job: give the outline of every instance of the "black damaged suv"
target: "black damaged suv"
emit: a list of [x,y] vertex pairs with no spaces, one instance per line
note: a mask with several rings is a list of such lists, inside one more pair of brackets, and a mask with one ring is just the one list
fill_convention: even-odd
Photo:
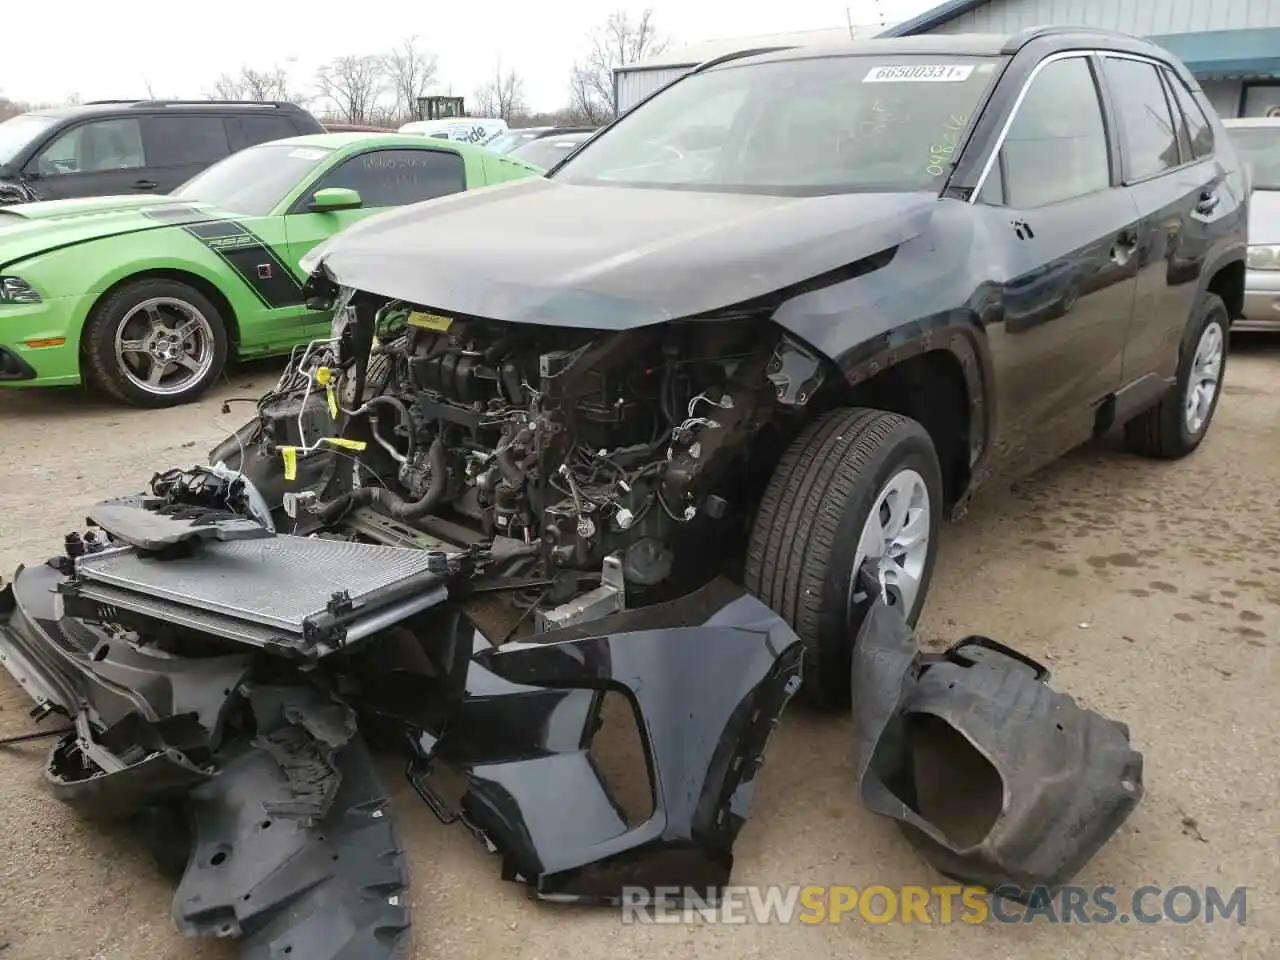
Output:
[[[807,644],[804,693],[828,703],[848,697],[851,639],[865,610],[858,572],[870,563],[886,597],[916,618],[926,598],[943,516],[959,513],[980,483],[1026,473],[1116,425],[1142,455],[1181,458],[1202,443],[1219,399],[1231,321],[1242,309],[1249,188],[1234,150],[1194,77],[1166,51],[1142,39],[1056,27],[1010,36],[933,36],[758,53],[710,62],[642,102],[541,178],[400,209],[362,222],[310,252],[304,263],[313,308],[338,308],[324,373],[373,396],[334,430],[366,449],[335,478],[311,484],[309,509],[283,527],[401,543],[375,515],[457,542],[494,535],[519,543],[535,580],[570,585],[594,570],[606,587],[539,598],[541,623],[566,624],[624,589],[628,605],[686,590],[715,571],[730,571],[788,620]],[[305,363],[284,379],[297,387],[265,398],[263,420],[224,446],[275,502],[312,481],[281,481],[275,449],[317,442],[291,435],[301,405],[321,406]]]
[[261,142],[326,131],[309,112],[291,103],[247,101],[114,100],[27,112],[0,122],[0,204],[136,193],[167,193],[230,153]]

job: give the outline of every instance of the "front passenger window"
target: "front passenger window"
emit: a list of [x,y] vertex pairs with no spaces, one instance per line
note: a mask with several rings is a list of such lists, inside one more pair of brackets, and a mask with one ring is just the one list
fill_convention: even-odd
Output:
[[1052,204],[1108,188],[1112,184],[1106,131],[1092,68],[1084,57],[1074,57],[1047,63],[1032,80],[980,195],[980,201],[1025,209]]
[[145,167],[141,128],[138,120],[131,118],[120,118],[86,123],[76,126],[59,137],[39,155],[36,161],[37,171],[46,177],[77,173],[89,173]]

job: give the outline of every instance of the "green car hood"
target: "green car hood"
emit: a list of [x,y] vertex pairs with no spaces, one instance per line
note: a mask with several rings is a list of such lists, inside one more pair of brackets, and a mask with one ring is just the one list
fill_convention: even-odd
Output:
[[0,207],[0,267],[44,253],[92,241],[123,235],[215,220],[228,219],[231,215],[210,206],[171,198],[150,196],[122,196],[49,201]]

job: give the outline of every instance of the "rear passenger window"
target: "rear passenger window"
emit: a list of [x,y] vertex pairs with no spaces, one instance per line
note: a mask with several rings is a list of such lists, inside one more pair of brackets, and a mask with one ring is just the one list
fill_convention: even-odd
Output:
[[1170,70],[1164,68],[1164,75],[1168,87],[1172,92],[1181,116],[1174,119],[1185,120],[1185,127],[1182,132],[1190,146],[1192,157],[1198,161],[1212,155],[1214,147],[1213,130],[1203,111],[1183,82]]
[[311,192],[326,188],[349,188],[358,191],[365,207],[389,207],[413,203],[463,191],[467,185],[462,157],[450,150],[406,149],[384,149],[361,154],[344,162],[318,181]]
[[982,191],[980,201],[1025,209],[1041,206],[1096,192],[1110,186],[1111,178],[1105,126],[1092,69],[1084,57],[1074,57],[1047,63],[1034,78],[1025,94]]
[[150,116],[146,121],[147,155],[149,165],[155,167],[208,165],[228,155],[230,148],[222,117],[172,116]]
[[232,127],[233,149],[238,150],[261,143],[295,136],[298,132],[288,118],[279,116],[244,116],[233,118],[229,121]]
[[1119,128],[1127,153],[1129,182],[1155,175],[1179,165],[1178,138],[1164,90],[1155,65],[1149,62],[1106,56],[1104,65],[1109,87],[1119,113]]

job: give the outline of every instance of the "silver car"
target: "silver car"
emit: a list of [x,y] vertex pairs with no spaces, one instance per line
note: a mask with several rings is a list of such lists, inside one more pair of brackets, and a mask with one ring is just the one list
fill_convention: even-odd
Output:
[[1235,330],[1280,330],[1280,117],[1227,119],[1223,121],[1249,171],[1253,189],[1250,206],[1246,285],[1243,315],[1232,324]]

